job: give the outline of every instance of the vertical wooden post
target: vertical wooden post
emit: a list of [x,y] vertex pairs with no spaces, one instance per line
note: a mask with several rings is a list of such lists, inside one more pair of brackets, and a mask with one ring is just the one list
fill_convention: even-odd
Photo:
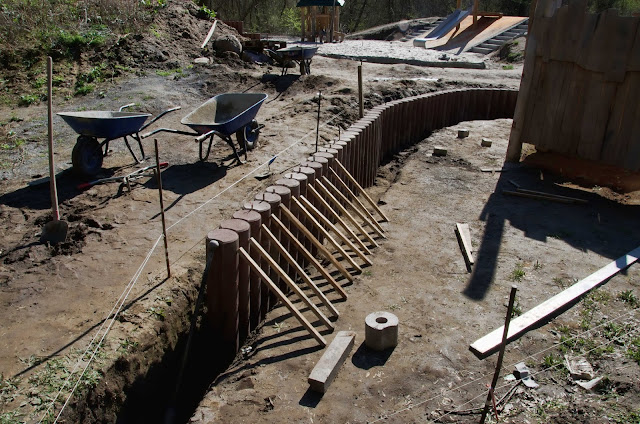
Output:
[[493,378],[481,417],[480,424],[484,423],[490,406],[493,395],[493,390],[495,389],[502,365],[507,339],[508,329],[513,311],[517,289],[517,286],[513,285],[511,289],[509,302],[507,312],[505,319],[504,329],[498,358]]
[[358,84],[359,106],[359,116],[361,119],[364,115],[363,93],[363,85],[362,68],[362,64],[361,62],[358,66]]
[[[244,261],[238,263],[238,323],[239,341],[241,345],[244,342],[250,331],[250,313],[247,294],[249,293],[249,265]],[[233,219],[223,221],[220,225],[220,228],[234,231],[238,234],[239,242],[239,247],[249,250],[249,240],[251,236],[250,228],[250,224],[243,220]]]
[[168,276],[170,279],[171,273],[170,264],[168,250],[168,242],[166,234],[166,225],[164,209],[163,200],[162,180],[160,170],[159,156],[157,139],[154,139],[155,154],[156,162],[156,173],[159,192],[162,225],[164,246],[166,265]]
[[207,277],[207,299],[208,313],[212,327],[217,334],[221,337],[224,355],[235,355],[239,349],[238,318],[238,259],[239,237],[236,232],[225,229],[217,229],[207,234],[207,244],[212,240],[218,241],[219,246]]
[[[259,277],[255,274],[250,273],[248,286],[239,285],[239,312],[240,316],[249,315],[249,331],[253,331],[260,324],[261,294],[261,282]],[[234,213],[232,218],[246,221],[250,226],[250,236],[260,240],[261,217],[258,212],[251,210],[241,210]],[[260,261],[258,253],[249,250],[254,260]]]

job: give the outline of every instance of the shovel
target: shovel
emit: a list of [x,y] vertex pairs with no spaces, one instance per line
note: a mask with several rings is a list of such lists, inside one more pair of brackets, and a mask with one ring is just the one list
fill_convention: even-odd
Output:
[[52,207],[53,220],[45,224],[40,239],[41,244],[47,242],[53,244],[65,241],[68,229],[68,222],[60,220],[55,173],[53,142],[52,113],[52,58],[48,57],[47,63],[48,85],[48,145],[49,161],[50,183],[50,188]]

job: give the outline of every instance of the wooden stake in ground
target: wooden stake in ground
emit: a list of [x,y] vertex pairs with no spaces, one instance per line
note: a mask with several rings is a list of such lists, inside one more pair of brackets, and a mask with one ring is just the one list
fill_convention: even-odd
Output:
[[327,345],[326,341],[320,334],[309,322],[273,282],[260,267],[242,247],[239,250],[240,255],[249,263],[251,270],[259,276],[267,287],[282,301],[292,314],[307,330],[323,348]]
[[358,67],[358,83],[359,105],[359,116],[361,119],[364,115],[363,93],[363,85],[362,66],[362,62]]
[[493,398],[493,392],[497,383],[502,365],[505,350],[507,342],[507,337],[508,329],[515,301],[515,297],[517,290],[517,286],[512,286],[510,296],[504,327],[501,346],[493,378],[487,397],[480,421],[480,424],[484,424],[487,414]]
[[343,288],[339,285],[331,275],[304,246],[291,232],[277,217],[273,216],[270,219],[276,224],[279,229],[294,246],[318,271],[330,284],[345,301],[347,299],[347,295]]
[[308,193],[310,192],[318,201],[323,208],[330,214],[332,218],[342,226],[345,231],[349,234],[350,238],[356,242],[364,252],[366,254],[371,255],[372,253],[366,245],[360,239],[354,232],[351,228],[347,226],[346,222],[336,213],[321,195],[317,192],[313,186],[308,186]]
[[276,247],[279,252],[300,277],[305,283],[316,295],[334,317],[338,317],[339,313],[337,310],[324,294],[311,279],[300,265],[284,247],[271,231],[269,230],[267,226],[263,224],[261,228],[263,234],[266,234],[270,241],[271,245]]
[[161,178],[159,156],[157,139],[154,139],[155,154],[156,162],[156,173],[159,192],[160,202],[161,216],[163,235],[166,264],[169,279],[171,277],[171,273],[169,257],[168,250],[168,242],[166,234],[166,225],[164,209],[163,200],[162,180]]
[[336,240],[329,233],[296,198],[292,198],[292,203],[296,205],[296,206],[317,231],[334,246],[340,255],[355,269],[360,273],[363,269],[353,260]]
[[389,222],[389,220],[362,187],[349,172],[340,162],[341,161],[333,161],[340,169],[355,187],[361,192],[363,196],[367,201],[381,217],[385,222]]
[[300,222],[290,210],[280,203],[280,209],[291,223],[309,239],[318,250],[320,252],[339,270],[341,274],[350,281],[353,282],[354,278],[344,266],[335,258],[317,238],[313,236],[311,232]]

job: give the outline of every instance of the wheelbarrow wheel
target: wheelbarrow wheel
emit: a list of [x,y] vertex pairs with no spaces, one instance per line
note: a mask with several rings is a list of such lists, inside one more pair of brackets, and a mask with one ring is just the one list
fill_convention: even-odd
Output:
[[72,151],[72,160],[73,168],[75,172],[84,176],[92,176],[97,174],[102,167],[103,161],[103,155],[101,146],[96,138],[88,136],[79,136],[75,145]]
[[259,123],[255,119],[236,132],[236,137],[241,148],[246,146],[246,150],[251,150],[254,148],[259,136]]

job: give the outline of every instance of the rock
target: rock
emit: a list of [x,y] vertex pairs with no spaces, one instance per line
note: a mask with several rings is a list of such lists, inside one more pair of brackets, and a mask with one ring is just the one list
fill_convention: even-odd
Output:
[[581,357],[577,357],[573,358],[565,356],[566,365],[569,372],[571,376],[574,380],[593,380],[595,376],[595,373],[590,363],[585,359]]
[[481,146],[484,147],[491,147],[492,145],[492,140],[486,138],[482,138],[481,142]]
[[215,48],[218,53],[230,52],[234,52],[239,56],[242,51],[242,46],[239,40],[233,35],[222,35],[216,39],[214,44]]
[[210,63],[210,62],[209,58],[205,57],[199,57],[193,60],[194,64],[199,64],[206,65]]

